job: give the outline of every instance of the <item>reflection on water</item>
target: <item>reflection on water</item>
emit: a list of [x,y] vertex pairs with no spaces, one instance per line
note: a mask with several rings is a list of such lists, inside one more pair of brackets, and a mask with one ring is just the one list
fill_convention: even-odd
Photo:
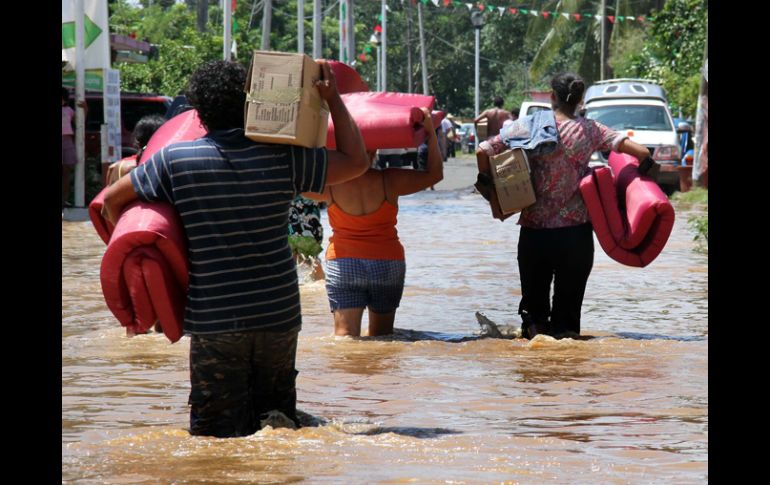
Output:
[[267,428],[249,437],[223,440],[188,435],[188,338],[172,345],[160,333],[128,338],[104,304],[98,277],[104,246],[88,223],[63,223],[62,368],[62,476],[66,483],[365,483],[417,482],[422,483],[700,483],[707,481],[708,455],[708,280],[706,256],[695,253],[684,213],[679,213],[670,242],[656,261],[644,269],[624,267],[606,257],[596,243],[595,265],[586,290],[582,327],[589,340],[557,340],[542,335],[533,340],[480,338],[475,312],[482,311],[498,324],[520,326],[517,311],[520,295],[515,252],[519,229],[512,219],[504,223],[492,220],[481,198],[466,190],[426,192],[400,199],[399,232],[408,254],[405,295],[396,317],[397,334],[386,337],[335,337],[323,282],[302,278],[303,328],[298,346],[298,405],[311,425],[297,430]]

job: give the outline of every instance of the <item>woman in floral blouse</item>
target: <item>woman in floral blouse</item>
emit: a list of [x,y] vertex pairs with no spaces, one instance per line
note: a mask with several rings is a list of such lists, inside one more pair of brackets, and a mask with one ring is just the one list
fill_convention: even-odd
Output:
[[[576,109],[582,99],[585,89],[584,80],[574,73],[560,73],[551,80],[551,100],[560,141],[556,149],[547,154],[534,156],[529,158],[536,199],[534,204],[522,210],[518,224],[522,225],[518,245],[518,261],[522,293],[519,312],[522,318],[522,329],[524,337],[531,338],[540,333],[561,337],[579,335],[582,303],[587,280],[593,265],[593,235],[587,209],[579,190],[580,180],[590,172],[588,164],[592,152],[612,150],[629,154],[641,160],[649,156],[649,150],[596,121],[575,115]],[[477,154],[479,171],[491,176],[488,157],[508,149],[498,135],[480,144]],[[505,218],[493,204],[493,215],[501,220]],[[550,291],[552,282],[554,287],[553,306],[550,301]]]

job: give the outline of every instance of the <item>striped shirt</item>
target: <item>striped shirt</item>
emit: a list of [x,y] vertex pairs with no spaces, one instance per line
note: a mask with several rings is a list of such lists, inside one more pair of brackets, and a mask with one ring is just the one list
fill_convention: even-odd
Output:
[[298,192],[322,192],[326,180],[327,153],[325,148],[310,149],[286,145],[259,144],[246,138],[242,129],[212,131],[198,140],[172,144],[162,149],[130,173],[133,188],[141,200],[171,202],[179,213],[187,236],[190,280],[185,313],[185,332],[189,334],[212,334],[255,329],[285,332],[301,325],[300,302],[296,268],[288,242],[287,228],[290,203]]

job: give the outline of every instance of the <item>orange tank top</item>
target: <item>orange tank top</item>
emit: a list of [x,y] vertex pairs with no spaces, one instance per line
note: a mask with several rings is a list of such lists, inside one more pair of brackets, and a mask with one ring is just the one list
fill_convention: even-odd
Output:
[[341,258],[354,258],[388,260],[405,260],[404,250],[399,240],[396,229],[398,208],[385,199],[377,210],[368,214],[355,216],[345,212],[334,203],[330,204],[327,211],[330,225],[333,231],[326,254],[326,260]]

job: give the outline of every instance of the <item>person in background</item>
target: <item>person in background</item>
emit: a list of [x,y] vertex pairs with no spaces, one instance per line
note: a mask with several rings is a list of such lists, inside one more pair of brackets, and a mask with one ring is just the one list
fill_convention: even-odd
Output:
[[108,168],[106,176],[106,185],[111,185],[135,168],[140,160],[148,142],[157,129],[166,121],[164,117],[156,114],[143,116],[135,126],[133,133],[133,143],[137,150],[136,154],[124,158],[110,165]]
[[318,256],[322,253],[323,233],[323,227],[321,221],[321,204],[298,194],[291,203],[289,211],[289,222],[288,229],[290,246],[297,264],[307,264],[311,271],[311,278],[316,281],[324,279],[325,275]]
[[363,311],[368,308],[369,321],[368,336],[386,335],[393,333],[395,315],[403,293],[406,266],[404,249],[399,240],[396,228],[399,196],[411,194],[422,190],[443,179],[443,166],[436,133],[429,110],[423,109],[428,151],[427,171],[393,168],[381,170],[371,168],[359,177],[339,185],[327,186],[321,195],[307,194],[313,199],[327,202],[329,223],[333,231],[326,254],[326,286],[331,311],[334,316],[334,335],[360,336]]
[[498,135],[505,121],[506,120],[511,118],[511,114],[509,111],[502,109],[504,101],[500,96],[496,96],[493,102],[495,107],[485,110],[474,119],[474,124],[477,128],[477,133],[479,122],[486,119],[487,123],[487,137],[492,137]]
[[[76,112],[70,105],[70,96],[68,88],[62,87],[62,144],[61,187],[61,207],[73,205],[69,202],[71,178],[72,172],[77,162],[77,158],[74,135],[75,133],[75,120]],[[87,105],[85,100],[78,102],[78,106],[84,108],[84,114],[87,115]]]
[[256,142],[245,137],[244,116],[246,69],[236,62],[212,61],[197,69],[190,78],[186,94],[207,132],[202,138],[167,145],[107,189],[104,199],[104,216],[115,225],[124,207],[138,198],[145,202],[170,202],[178,212],[188,241],[189,281],[184,322],[184,333],[190,336],[190,434],[231,438],[253,434],[267,423],[278,421],[299,427],[296,410],[296,348],[302,320],[296,264],[289,247],[287,230],[289,207],[297,192],[321,192],[326,187],[344,182],[363,174],[369,165],[361,136],[341,98],[328,62],[319,60],[321,79],[314,84],[328,104],[335,131],[337,151]]
[[[541,332],[558,338],[579,335],[582,303],[587,281],[593,265],[593,233],[587,209],[579,189],[580,180],[590,172],[588,164],[592,152],[614,150],[632,155],[641,160],[649,157],[648,149],[594,120],[576,116],[576,110],[583,97],[585,86],[583,79],[575,73],[560,73],[551,79],[551,100],[560,141],[555,150],[545,155],[531,156],[529,160],[536,200],[534,204],[522,210],[518,223],[521,227],[518,243],[518,262],[522,295],[519,310],[522,320],[522,333],[525,338],[532,338]],[[477,153],[479,171],[491,178],[489,157],[509,149],[499,135],[480,144]],[[499,212],[499,206],[492,204],[493,216],[502,220],[506,217]],[[552,306],[550,296],[552,283],[554,289]]]

